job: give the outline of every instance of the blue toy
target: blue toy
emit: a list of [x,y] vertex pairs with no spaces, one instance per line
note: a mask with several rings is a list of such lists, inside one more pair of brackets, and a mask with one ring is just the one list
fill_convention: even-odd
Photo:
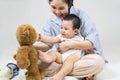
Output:
[[13,63],[8,63],[4,69],[0,70],[0,80],[11,80],[12,79],[19,74],[19,69],[17,65]]

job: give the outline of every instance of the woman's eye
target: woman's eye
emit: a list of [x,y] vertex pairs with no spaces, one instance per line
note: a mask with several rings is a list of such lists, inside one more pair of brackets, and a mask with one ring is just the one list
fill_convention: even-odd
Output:
[[64,8],[65,7],[61,7],[60,9],[59,7],[59,10],[63,10]]
[[56,9],[56,7],[52,6],[51,7],[52,9]]

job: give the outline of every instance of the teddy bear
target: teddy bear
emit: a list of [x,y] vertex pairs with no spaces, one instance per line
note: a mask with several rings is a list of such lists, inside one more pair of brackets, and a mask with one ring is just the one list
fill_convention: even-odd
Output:
[[27,71],[25,75],[26,76],[26,80],[41,80],[42,77],[41,72],[38,67],[38,58],[36,49],[33,47],[34,42],[36,41],[37,35],[37,34],[33,26],[29,24],[22,24],[19,26],[18,27],[16,31],[16,37],[18,42],[20,46],[18,48],[17,52],[14,56],[15,61],[16,59],[17,66],[21,69],[26,69]]
[[0,70],[0,80],[11,80],[12,79],[19,74],[19,69],[17,65],[13,63],[9,63],[3,68],[5,69]]

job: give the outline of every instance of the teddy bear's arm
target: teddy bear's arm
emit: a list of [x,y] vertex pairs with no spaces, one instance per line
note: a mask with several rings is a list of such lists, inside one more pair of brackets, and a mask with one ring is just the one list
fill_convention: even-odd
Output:
[[29,68],[27,67],[31,64],[30,63],[28,55],[28,49],[29,51],[28,47],[22,46],[24,47],[20,47],[18,50],[16,55],[14,56],[16,61],[17,61],[17,66],[18,64],[19,68],[24,69]]
[[13,57],[16,61],[16,53]]

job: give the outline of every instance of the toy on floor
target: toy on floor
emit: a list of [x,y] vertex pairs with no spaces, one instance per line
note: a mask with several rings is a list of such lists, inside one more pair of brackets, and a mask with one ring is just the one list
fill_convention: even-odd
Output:
[[0,80],[11,80],[12,79],[19,74],[19,69],[17,65],[13,63],[8,63],[4,69],[0,70]]
[[35,30],[31,25],[27,24],[24,24],[20,25],[17,29],[16,33],[16,37],[19,43],[20,47],[19,47],[17,52],[14,56],[15,61],[16,59],[17,65],[18,67],[22,69],[26,69],[27,70],[26,75],[26,80],[41,80],[42,75],[41,74],[40,72],[37,64],[38,60],[37,52],[35,48],[34,49],[33,44],[36,40],[37,36],[37,34]]

